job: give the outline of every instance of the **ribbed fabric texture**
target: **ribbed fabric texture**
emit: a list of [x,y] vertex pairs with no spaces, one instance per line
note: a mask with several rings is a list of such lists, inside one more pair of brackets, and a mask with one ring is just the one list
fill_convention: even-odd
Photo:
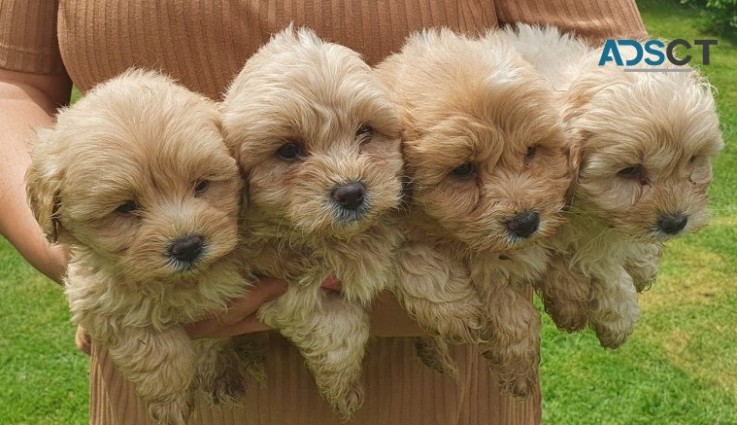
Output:
[[[498,395],[496,383],[490,373],[485,361],[474,347],[453,347],[453,355],[459,366],[460,379],[456,381],[440,375],[423,365],[414,355],[412,340],[405,338],[378,338],[370,345],[365,366],[367,392],[364,405],[349,425],[488,425],[495,424],[524,425],[540,423],[540,392],[524,402]],[[338,425],[343,424],[317,392],[312,378],[298,354],[287,341],[276,335],[271,340],[269,355],[267,360],[268,380],[264,383],[250,382],[243,407],[235,408],[210,405],[203,396],[197,399],[190,424],[248,425]],[[90,405],[91,423],[110,425],[149,424],[145,407],[136,400],[133,387],[118,374],[105,351],[95,347],[92,354],[90,386],[92,395]]]
[[[406,34],[426,27],[443,26],[471,33],[510,22],[549,23],[594,39],[616,36],[645,36],[644,29],[633,0],[600,0],[592,1],[560,0],[494,1],[484,0],[290,0],[277,1],[255,0],[186,0],[164,1],[122,0],[0,0],[0,68],[45,73],[61,70],[60,53],[72,81],[83,91],[133,66],[164,70],[190,88],[217,99],[222,95],[228,83],[249,56],[273,34],[291,23],[312,27],[325,39],[341,43],[362,53],[367,61],[372,64],[400,48]],[[59,43],[55,43],[57,24]]]
[[473,31],[493,25],[496,21],[493,9],[473,0],[449,1],[445,0],[369,1],[354,0],[340,1],[271,1],[251,0],[235,1],[189,0],[158,2],[115,0],[102,2],[95,0],[62,0],[60,7],[59,32],[62,55],[73,81],[83,90],[126,69],[132,64],[147,68],[164,69],[187,86],[215,98],[219,97],[234,74],[238,72],[248,57],[272,35],[293,22],[297,26],[313,27],[325,40],[338,41],[362,53],[367,61],[374,62],[391,52],[399,49],[406,34],[425,27],[443,25],[462,31]]
[[529,24],[554,25],[567,32],[573,32],[594,41],[598,41],[612,37],[634,37],[639,38],[646,35],[643,24],[634,0],[623,0],[607,1],[603,0],[589,1],[561,0],[547,0],[539,1],[529,0],[527,1],[502,1],[494,2],[495,9],[500,25],[521,21]]
[[56,0],[0,0],[0,68],[9,70],[28,71],[46,74],[64,72],[58,48],[57,37]]

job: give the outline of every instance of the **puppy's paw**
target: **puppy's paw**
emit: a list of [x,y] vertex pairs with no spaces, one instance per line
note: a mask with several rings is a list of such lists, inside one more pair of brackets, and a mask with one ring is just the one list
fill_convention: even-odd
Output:
[[234,366],[228,369],[223,370],[221,374],[215,377],[208,385],[208,391],[214,404],[222,404],[231,405],[236,404],[243,399],[246,389],[246,383],[245,378],[238,367]]
[[244,368],[247,374],[257,382],[262,382],[266,381],[267,377],[265,362],[269,346],[269,338],[268,333],[263,332],[256,334],[243,335],[235,338],[234,348],[242,367]]
[[650,289],[652,286],[656,281],[656,276],[651,276],[653,277],[643,279],[641,280],[634,280],[634,284],[637,292],[640,293],[644,292]]
[[546,304],[545,310],[552,319],[558,329],[565,332],[571,333],[580,331],[584,329],[588,323],[588,308],[585,306],[563,305],[558,305],[553,308],[549,308]]
[[441,374],[449,376],[455,380],[458,380],[458,369],[454,359],[450,356],[447,345],[444,341],[431,338],[415,338],[414,343],[415,351],[418,357],[425,365]]
[[363,404],[364,400],[364,386],[360,384],[349,389],[342,394],[336,397],[330,397],[328,398],[334,411],[344,420],[349,421]]
[[217,355],[209,361],[202,361],[200,365],[200,370],[195,387],[199,387],[208,397],[213,404],[221,404],[232,405],[237,403],[242,399],[246,389],[246,381],[244,376],[243,369],[240,359],[232,346],[228,345],[217,352]]
[[595,332],[599,340],[602,347],[610,349],[616,349],[623,345],[631,334],[633,330],[633,323],[626,323],[617,325],[607,324],[608,325],[592,323],[592,328]]
[[528,364],[524,365],[520,364],[512,365],[508,365],[500,364],[491,353],[487,352],[483,354],[489,361],[489,366],[493,375],[497,377],[501,393],[522,399],[529,397],[537,384],[538,378],[538,370],[536,364]]
[[653,244],[637,245],[631,254],[626,260],[624,267],[627,272],[631,277],[637,292],[640,293],[649,289],[655,283],[657,276],[659,262],[663,252],[661,246]]
[[500,381],[500,388],[502,393],[507,394],[519,399],[526,399],[531,395],[536,384],[536,378],[529,375],[519,376],[513,379]]
[[538,292],[543,302],[545,311],[552,319],[559,330],[570,333],[579,331],[585,328],[589,321],[590,287],[590,279],[575,269],[569,269],[558,264],[551,267],[549,273],[539,284]]
[[188,419],[190,415],[193,406],[191,397],[187,395],[181,395],[168,401],[158,402],[153,402],[149,404],[149,414],[156,424],[161,425],[186,425]]
[[[600,309],[596,310],[596,314],[593,314],[591,318],[591,326],[598,338],[602,347],[606,348],[615,349],[621,346],[628,338],[632,332],[639,313],[636,300],[630,304],[622,303],[615,305],[614,308]],[[594,302],[591,304],[596,307],[598,304]]]
[[496,376],[502,393],[519,398],[527,398],[532,392],[537,384],[539,373],[539,352],[536,348],[527,344],[523,343],[514,345],[502,350],[495,348],[489,349],[482,354],[489,362],[489,366],[492,374]]

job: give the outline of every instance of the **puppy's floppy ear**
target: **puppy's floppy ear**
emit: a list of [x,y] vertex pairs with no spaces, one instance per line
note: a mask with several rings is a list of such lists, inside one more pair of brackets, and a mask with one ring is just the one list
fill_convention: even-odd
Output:
[[243,183],[243,187],[241,193],[241,198],[239,207],[241,211],[245,210],[249,205],[248,188],[248,181],[245,172],[241,166],[241,162],[240,158],[242,154],[239,150],[240,148],[240,144],[231,142],[227,136],[223,122],[224,115],[226,108],[225,104],[222,102],[217,102],[215,105],[218,116],[215,121],[224,143],[231,155],[236,161],[240,177]]
[[610,86],[625,83],[628,77],[623,71],[610,66],[603,66],[587,71],[572,82],[565,97],[565,102],[566,106],[564,114],[564,120],[568,122],[584,113],[588,104],[589,104],[594,96]]
[[584,141],[591,136],[590,132],[584,130],[576,134],[569,138],[564,149],[567,156],[567,167],[570,179],[570,183],[565,195],[566,206],[570,206],[572,202],[578,180],[582,160],[584,153]]
[[[59,214],[61,206],[61,199],[60,195],[63,177],[63,170],[56,156],[44,155],[38,152],[38,147],[34,152],[32,164],[26,174],[26,191],[32,213],[50,242],[56,242],[62,229]],[[49,136],[51,131],[43,130],[38,132],[38,140]],[[39,140],[36,144],[46,143]]]

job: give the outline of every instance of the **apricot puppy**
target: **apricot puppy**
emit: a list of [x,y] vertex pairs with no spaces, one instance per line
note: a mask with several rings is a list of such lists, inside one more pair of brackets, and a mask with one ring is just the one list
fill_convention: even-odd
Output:
[[240,256],[233,255],[237,245],[237,228],[241,183],[235,159],[230,155],[219,130],[220,117],[216,105],[156,73],[133,70],[96,87],[73,106],[60,112],[53,130],[42,131],[32,153],[33,162],[26,179],[32,211],[49,239],[67,245],[72,253],[64,284],[74,322],[84,327],[95,342],[106,347],[121,373],[133,382],[139,396],[148,403],[151,416],[160,424],[184,425],[190,412],[193,388],[199,387],[211,393],[217,400],[235,400],[243,390],[243,378],[228,339],[190,340],[182,326],[212,312],[225,309],[228,299],[245,295],[248,285],[242,274]]
[[[547,252],[535,243],[552,234],[563,222],[561,212],[571,179],[560,120],[549,90],[530,65],[523,61],[507,43],[492,34],[482,40],[468,38],[446,30],[420,32],[410,37],[401,52],[388,58],[377,69],[400,108],[404,128],[403,147],[406,171],[411,181],[411,211],[402,225],[407,227],[409,254],[400,258],[401,301],[429,332],[446,340],[474,340],[480,326],[490,364],[504,391],[520,396],[528,395],[537,379],[539,356],[539,315],[530,299],[531,283],[540,278],[547,265]],[[447,326],[462,320],[465,326]],[[410,255],[424,250],[428,254]],[[481,310],[480,324],[476,311]]]
[[[374,297],[394,281],[392,257],[402,235],[391,223],[390,215],[400,203],[402,165],[398,114],[387,93],[357,53],[345,47],[320,40],[316,34],[306,29],[295,30],[290,27],[276,35],[247,62],[228,90],[224,103],[224,132],[247,181],[249,204],[243,227],[244,237],[253,242],[249,259],[257,272],[286,279],[290,285],[287,293],[259,309],[259,318],[293,342],[303,355],[321,393],[341,416],[349,419],[363,402],[362,361],[369,336],[369,309]],[[342,294],[321,291],[321,285],[327,278],[342,281]]]
[[707,189],[712,178],[711,162],[723,146],[713,97],[709,86],[695,69],[682,68],[676,73],[673,65],[662,65],[650,72],[628,72],[613,65],[598,66],[601,49],[588,47],[583,41],[559,33],[556,29],[521,26],[510,36],[522,54],[537,61],[540,67],[555,58],[539,49],[540,44],[569,58],[556,72],[546,74],[548,79],[558,89],[567,132],[571,136],[572,150],[577,152],[578,175],[571,204],[570,221],[550,243],[555,257],[550,273],[546,274],[540,285],[546,308],[560,328],[573,332],[590,324],[604,347],[615,348],[623,344],[631,332],[639,314],[637,295],[654,280],[663,243],[669,239],[695,231],[706,224]]

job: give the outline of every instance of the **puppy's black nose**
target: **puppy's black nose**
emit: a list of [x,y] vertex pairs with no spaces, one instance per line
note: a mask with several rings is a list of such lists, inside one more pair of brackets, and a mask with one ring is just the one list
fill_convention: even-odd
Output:
[[201,236],[193,236],[181,239],[180,239],[172,243],[168,250],[170,256],[180,261],[190,263],[194,261],[199,257],[203,250],[203,242]]
[[508,230],[515,235],[524,238],[529,237],[537,231],[539,224],[539,214],[535,211],[528,211],[519,214],[506,223]]
[[365,188],[363,184],[359,182],[349,182],[351,183],[336,187],[332,190],[331,195],[335,202],[344,208],[350,210],[355,210],[363,204]]
[[658,226],[664,233],[669,234],[675,234],[681,231],[686,225],[688,221],[688,217],[684,214],[677,214],[675,215],[665,215],[660,217],[658,221]]

